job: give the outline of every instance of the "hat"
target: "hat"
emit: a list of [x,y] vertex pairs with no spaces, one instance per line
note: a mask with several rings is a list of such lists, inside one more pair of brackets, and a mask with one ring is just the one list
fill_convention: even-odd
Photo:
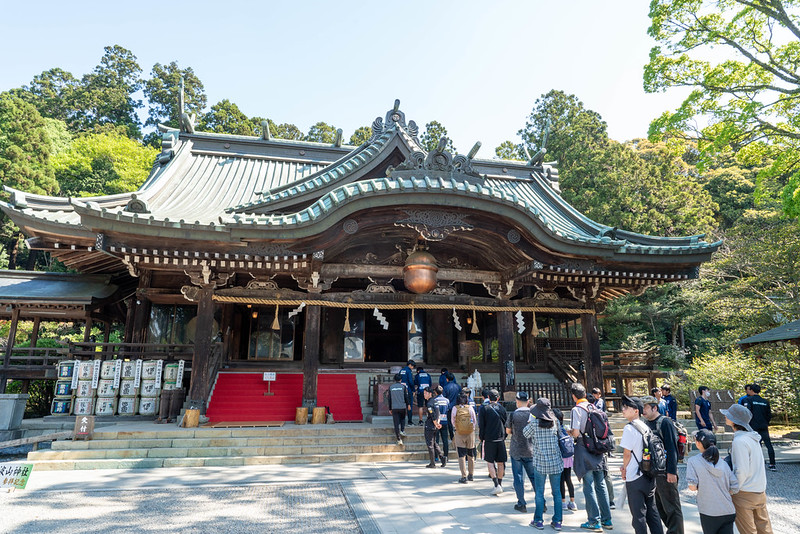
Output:
[[518,391],[516,394],[516,399],[520,401],[524,401],[527,402],[529,398],[527,393],[523,391]]
[[497,401],[499,398],[499,393],[497,390],[493,389],[491,390],[490,390],[488,395],[491,402],[492,401]]
[[753,431],[752,427],[749,424],[753,414],[745,406],[737,404],[732,404],[727,410],[723,409],[719,411],[735,424],[743,427],[749,431]]
[[641,415],[643,412],[643,405],[640,399],[636,397],[631,397],[624,395],[622,397],[622,405],[632,407],[638,410]]
[[552,410],[550,401],[546,398],[539,398],[536,403],[534,407],[531,408],[531,414],[536,418],[548,421],[555,421],[555,416]]
[[649,405],[647,404],[657,405],[660,403],[659,402],[655,397],[650,395],[646,395],[639,398],[639,399],[643,405]]
[[706,450],[712,445],[716,445],[717,441],[716,437],[712,431],[705,429],[699,429],[694,435],[695,440],[701,443]]

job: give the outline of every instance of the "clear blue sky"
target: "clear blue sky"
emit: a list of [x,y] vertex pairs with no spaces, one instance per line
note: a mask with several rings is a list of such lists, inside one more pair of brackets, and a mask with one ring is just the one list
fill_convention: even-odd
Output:
[[0,20],[0,91],[21,86],[46,69],[59,66],[79,77],[99,63],[105,45],[118,44],[133,51],[147,76],[153,64],[177,61],[181,67],[191,66],[204,84],[210,105],[228,97],[247,114],[295,124],[304,131],[319,120],[344,128],[345,135],[383,115],[397,97],[407,117],[421,125],[436,119],[445,125],[458,150],[465,153],[478,139],[484,144],[478,157],[490,158],[501,141],[516,138],[537,97],[555,88],[574,94],[606,120],[611,137],[620,141],[644,136],[650,120],[678,104],[680,93],[646,95],[642,88],[642,71],[653,43],[647,34],[647,0],[497,1],[256,2],[229,0],[225,2],[57,2],[49,1],[5,2]]

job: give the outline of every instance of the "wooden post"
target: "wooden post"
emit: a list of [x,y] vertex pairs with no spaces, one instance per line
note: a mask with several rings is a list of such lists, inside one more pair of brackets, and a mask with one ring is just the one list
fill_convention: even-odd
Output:
[[133,343],[133,335],[134,329],[133,329],[135,306],[136,299],[135,296],[125,300],[127,308],[125,325],[124,332],[123,343]]
[[107,320],[104,324],[104,328],[103,343],[109,343],[111,328],[111,322]]
[[[145,343],[147,340],[147,334],[148,324],[150,317],[150,300],[137,292],[135,296],[135,302],[136,302],[132,337],[133,343]],[[145,289],[150,287],[151,283],[151,271],[146,270],[141,272],[139,283],[139,289]],[[209,331],[211,327],[209,324]]]
[[316,407],[317,395],[317,382],[319,369],[320,351],[320,324],[321,310],[320,306],[306,306],[306,312],[303,351],[303,406],[307,408],[312,408]]
[[514,360],[514,347],[513,318],[511,310],[510,311],[497,312],[497,326],[498,344],[500,360],[500,385],[503,392],[513,391],[516,389]]
[[210,366],[213,347],[213,322],[214,318],[213,289],[209,288],[201,288],[198,297],[196,331],[190,385],[189,402],[204,412],[210,388],[211,374]]
[[30,347],[35,348],[37,347],[40,327],[41,317],[35,317],[33,322],[33,326],[30,343]]
[[93,322],[91,317],[87,311],[87,314],[85,323],[84,334],[83,339],[84,343],[89,342],[90,340],[91,331]]
[[[14,345],[21,310],[17,307],[14,307],[11,316],[11,324],[8,338],[6,351],[3,362],[3,366],[8,368]],[[5,393],[7,380],[6,372],[4,370],[0,375],[0,393]]]
[[599,334],[597,326],[597,320],[594,314],[581,314],[582,337],[583,353],[586,375],[586,390],[590,392],[593,387],[601,387],[603,382],[601,355],[600,350]]

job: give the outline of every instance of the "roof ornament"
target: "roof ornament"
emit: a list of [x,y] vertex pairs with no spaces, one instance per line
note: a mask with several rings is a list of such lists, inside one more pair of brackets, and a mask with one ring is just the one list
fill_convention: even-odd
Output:
[[162,132],[162,151],[157,158],[157,162],[161,165],[168,163],[174,156],[175,152],[175,145],[177,144],[179,133],[177,130],[172,129]]
[[195,132],[195,128],[196,114],[192,113],[190,114],[185,112],[184,87],[184,77],[181,75],[180,86],[179,102],[180,122],[180,131],[192,134]]
[[528,151],[523,144],[523,148],[527,156],[530,158],[527,164],[529,166],[539,167],[542,166],[544,157],[547,151],[546,147],[548,139],[551,126],[551,122],[549,117],[546,122],[542,142],[542,146],[531,158]]
[[125,210],[132,213],[150,213],[149,207],[146,201],[142,199],[139,199],[135,193],[131,194],[131,198],[126,205]]
[[343,142],[343,131],[340,127],[336,130],[336,134],[334,142],[334,146],[337,147],[341,147]]
[[406,124],[405,116],[404,112],[400,111],[400,100],[395,98],[394,106],[386,113],[385,120],[378,117],[372,122],[372,135],[368,142],[373,142],[383,133],[396,125],[402,128],[411,136],[416,139],[419,132],[419,128],[413,119]]
[[261,138],[268,141],[271,140],[271,133],[269,127],[269,122],[266,120],[262,120],[264,121],[261,121],[262,130],[262,134]]

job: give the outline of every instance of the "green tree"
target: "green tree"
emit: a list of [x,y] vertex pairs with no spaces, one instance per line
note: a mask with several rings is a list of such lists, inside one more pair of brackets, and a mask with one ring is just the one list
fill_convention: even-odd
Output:
[[514,161],[512,160],[524,161],[525,159],[520,145],[514,144],[511,140],[505,141],[495,148],[495,154],[500,159]]
[[143,106],[141,100],[134,100],[134,94],[141,89],[140,68],[132,52],[118,45],[104,47],[105,52],[98,66],[90,73],[83,76],[76,94],[76,106],[78,110],[77,122],[81,131],[87,131],[98,125],[107,125],[123,126],[127,129],[129,137],[140,138],[141,134],[137,110]]
[[13,94],[34,105],[42,116],[63,121],[70,126],[76,119],[77,112],[75,99],[79,88],[79,83],[72,74],[59,68],[53,68],[35,76],[30,84],[19,89],[11,90]]
[[50,156],[54,156],[68,149],[72,139],[72,134],[69,132],[67,124],[61,120],[53,119],[48,117],[44,117],[44,123],[45,132],[49,142],[49,151]]
[[[181,78],[184,78],[184,92],[185,112],[190,113],[196,113],[199,117],[207,105],[207,100],[203,84],[197,76],[191,67],[181,69],[175,61],[165,65],[157,63],[152,67],[150,79],[145,81],[143,91],[148,103],[148,117],[144,126],[156,126],[161,123],[174,128],[179,128],[179,99]],[[155,136],[156,141],[160,141],[159,137]]]
[[350,138],[349,143],[350,145],[359,146],[369,141],[371,137],[373,132],[371,126],[362,126],[357,128]]
[[701,153],[707,157],[729,148],[745,157],[772,161],[770,168],[762,172],[781,181],[786,212],[795,217],[800,211],[800,104],[796,96],[800,91],[800,24],[800,6],[793,0],[652,0],[650,7],[651,25],[648,32],[659,43],[650,51],[650,60],[644,70],[644,87],[649,92],[664,91],[673,87],[685,87],[693,89],[677,110],[665,113],[651,123],[650,136],[655,139],[665,134],[689,136],[698,140]]
[[257,130],[260,131],[261,125],[257,124],[239,109],[238,106],[227,99],[224,99],[211,107],[209,111],[202,116],[199,123],[199,129],[211,132],[250,136],[255,136]]
[[323,122],[318,122],[311,126],[305,138],[306,141],[310,141],[329,144],[334,143],[336,136],[336,127]]
[[146,146],[117,132],[81,135],[73,141],[69,149],[53,158],[52,165],[61,188],[62,194],[72,196],[90,196],[134,191],[142,184],[148,175],[158,151],[151,147]]
[[[420,143],[427,152],[430,152],[436,149],[442,137],[447,137],[448,131],[442,124],[435,120],[425,124],[425,130],[420,138]],[[457,153],[451,139],[448,139],[445,149],[453,153]]]
[[299,128],[293,124],[288,123],[276,124],[270,120],[270,127],[271,135],[276,138],[290,140],[303,140],[305,137]]

